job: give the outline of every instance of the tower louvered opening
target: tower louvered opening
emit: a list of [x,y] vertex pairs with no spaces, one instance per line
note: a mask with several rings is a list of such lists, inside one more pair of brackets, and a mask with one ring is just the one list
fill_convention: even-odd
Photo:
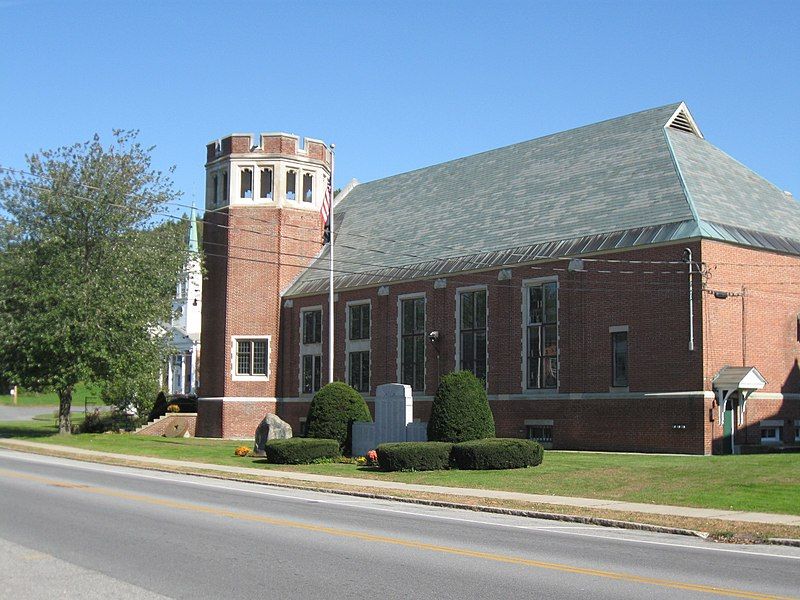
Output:
[[703,137],[685,105],[681,105],[681,106],[668,121],[667,127],[696,135],[701,138]]
[[694,129],[685,113],[682,111],[678,113],[669,126],[675,129],[677,129],[691,133],[694,133]]

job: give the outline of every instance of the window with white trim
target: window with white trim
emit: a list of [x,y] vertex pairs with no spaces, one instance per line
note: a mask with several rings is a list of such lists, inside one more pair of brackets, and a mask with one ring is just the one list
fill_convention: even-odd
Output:
[[486,380],[487,355],[487,293],[486,289],[460,291],[458,296],[459,314],[459,369],[471,371],[478,379]]
[[317,354],[302,354],[302,393],[310,394],[319,391],[321,384],[321,355]]
[[361,301],[347,304],[346,328],[347,332],[346,344],[347,364],[347,383],[360,392],[368,393],[370,389],[370,374],[371,358],[370,354],[371,316],[371,302]]
[[221,194],[223,202],[229,202],[229,184],[228,171],[226,170],[222,172],[222,187]]
[[218,206],[220,198],[219,181],[219,177],[217,173],[214,173],[210,179],[210,187],[211,201],[213,206]]
[[357,304],[349,307],[349,340],[359,340],[370,339],[370,304]]
[[288,200],[295,200],[296,198],[297,171],[294,169],[288,169],[286,172],[286,180],[285,184],[286,198]]
[[312,310],[306,310],[302,312],[303,326],[303,344],[316,344],[321,343],[321,333],[322,313],[321,309],[316,309]]
[[761,421],[759,425],[760,431],[760,442],[763,444],[777,444],[782,442],[782,429],[783,421],[777,420],[769,420],[767,421]]
[[303,202],[309,203],[313,203],[313,174],[309,173],[303,173]]
[[558,283],[554,280],[528,283],[524,288],[526,299],[525,303],[526,385],[527,389],[552,389],[558,386]]
[[243,167],[240,171],[240,198],[245,199],[253,199],[253,186],[254,172],[252,167]]
[[300,349],[301,359],[301,394],[313,394],[321,388],[321,355],[322,351],[321,338],[322,314],[321,308],[311,308],[301,310],[301,345]]
[[265,337],[263,338],[235,338],[235,354],[234,358],[235,372],[236,376],[251,376],[266,377],[268,373],[269,349],[269,338]]
[[618,327],[612,327],[611,333],[612,366],[612,387],[629,387],[628,370],[628,333],[627,328]]
[[260,178],[259,197],[262,199],[266,199],[271,200],[273,197],[273,169],[270,167],[262,167],[260,170]]
[[410,298],[400,299],[400,382],[409,385],[416,391],[423,391],[425,387],[425,345],[426,341],[425,328],[425,297]]
[[350,352],[348,357],[349,369],[348,379],[351,386],[359,392],[370,392],[370,350],[364,351]]

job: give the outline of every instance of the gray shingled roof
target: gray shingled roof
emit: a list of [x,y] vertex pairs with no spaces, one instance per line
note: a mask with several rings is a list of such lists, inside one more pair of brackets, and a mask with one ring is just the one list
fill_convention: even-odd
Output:
[[[370,182],[356,186],[336,207],[336,289],[341,289],[533,261],[546,256],[563,256],[702,236],[800,254],[800,204],[695,134],[664,127],[681,106],[680,102]],[[327,278],[320,270],[306,270],[285,294],[289,296],[316,293],[327,288]],[[327,251],[318,259],[319,267],[328,266]]]

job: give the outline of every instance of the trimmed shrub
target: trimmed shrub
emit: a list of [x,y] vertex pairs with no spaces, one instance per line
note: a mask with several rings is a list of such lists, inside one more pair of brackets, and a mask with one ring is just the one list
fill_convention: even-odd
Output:
[[366,403],[360,393],[348,385],[342,382],[332,382],[321,388],[314,396],[310,406],[307,421],[307,437],[314,438],[334,439],[338,441],[341,449],[345,454],[350,454],[352,442],[352,423],[356,421],[372,422],[372,418]]
[[543,457],[543,447],[537,442],[532,440],[513,438],[491,438],[487,439],[474,440],[453,445],[451,456],[454,464],[459,469],[481,470],[488,469],[510,469],[536,466],[542,463]]
[[445,442],[399,442],[397,443],[387,443],[379,445],[376,450],[378,464],[383,471],[422,471],[448,469],[450,464],[450,452],[453,444]]
[[74,432],[79,433],[104,433],[110,431],[133,431],[142,420],[138,419],[116,410],[101,411],[95,408],[92,412],[86,413],[83,421],[78,425],[73,427]]
[[493,415],[489,406],[484,383],[468,371],[456,371],[442,377],[433,402],[427,432],[429,440],[457,443],[477,439],[495,437],[495,428]]
[[332,459],[340,456],[339,444],[337,440],[329,439],[303,438],[291,438],[287,439],[276,439],[267,441],[264,448],[268,462],[276,464],[308,464],[321,459]]

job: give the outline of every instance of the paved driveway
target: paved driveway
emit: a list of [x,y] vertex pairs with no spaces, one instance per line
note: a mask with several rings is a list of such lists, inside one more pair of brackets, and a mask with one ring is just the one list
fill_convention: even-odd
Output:
[[53,413],[57,410],[57,406],[0,406],[0,421],[23,421],[30,420],[35,416],[49,413]]
[[[0,421],[25,421],[30,420],[35,416],[45,414],[55,414],[59,407],[55,405],[43,406],[0,406]],[[71,413],[84,413],[84,404],[79,405],[73,404]],[[102,406],[99,410],[106,410],[110,407]],[[96,408],[92,405],[91,409]]]

